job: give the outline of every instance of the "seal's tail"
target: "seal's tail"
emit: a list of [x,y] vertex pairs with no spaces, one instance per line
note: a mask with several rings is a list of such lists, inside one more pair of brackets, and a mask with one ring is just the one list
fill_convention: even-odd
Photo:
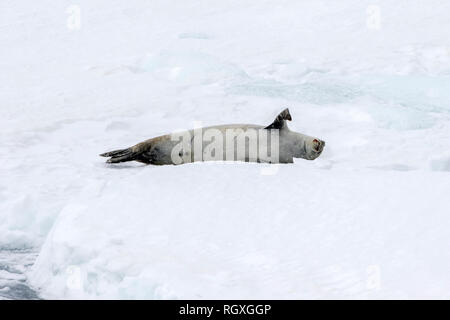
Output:
[[100,156],[105,157],[109,157],[111,158],[107,160],[107,163],[115,163],[124,162],[128,161],[139,160],[139,158],[140,152],[134,152],[132,147],[130,148],[117,150],[100,154]]

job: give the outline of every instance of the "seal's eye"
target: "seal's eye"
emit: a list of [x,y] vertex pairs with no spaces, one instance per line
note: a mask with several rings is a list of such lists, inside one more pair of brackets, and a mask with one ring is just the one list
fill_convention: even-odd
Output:
[[320,151],[320,142],[316,139],[314,139],[313,142],[313,149],[318,152]]

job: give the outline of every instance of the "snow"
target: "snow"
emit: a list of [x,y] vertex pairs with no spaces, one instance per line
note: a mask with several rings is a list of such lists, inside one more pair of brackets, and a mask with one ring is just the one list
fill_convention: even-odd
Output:
[[15,249],[7,249],[3,248],[0,251],[0,300],[17,299],[37,299],[38,297],[37,293],[29,286],[25,274],[33,264],[37,255],[35,250]]
[[[39,253],[32,269],[22,267],[28,282],[44,298],[154,298],[158,299],[245,298],[450,298],[450,275],[449,230],[450,146],[450,4],[446,1],[272,1],[104,1],[42,1],[37,4],[4,0],[0,5],[0,136],[0,250],[30,250]],[[275,166],[239,163],[197,163],[179,166],[147,166],[136,163],[106,165],[98,153],[132,145],[150,137],[196,126],[230,123],[269,124],[285,106],[291,110],[290,129],[326,140],[325,152],[315,161],[298,160],[293,164]],[[0,267],[1,290],[25,278]]]

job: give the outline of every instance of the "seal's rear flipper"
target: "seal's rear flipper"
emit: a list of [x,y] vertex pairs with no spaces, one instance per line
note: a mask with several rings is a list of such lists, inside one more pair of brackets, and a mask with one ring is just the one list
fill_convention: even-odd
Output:
[[277,116],[272,124],[264,128],[267,129],[280,129],[280,130],[287,126],[285,119],[291,121],[292,119],[288,108],[286,108]]
[[139,160],[141,153],[139,152],[133,152],[133,148],[128,148],[126,149],[122,149],[100,154],[100,156],[105,157],[112,157],[106,161],[108,162],[106,163],[116,163],[130,161],[136,160],[139,161],[140,159]]

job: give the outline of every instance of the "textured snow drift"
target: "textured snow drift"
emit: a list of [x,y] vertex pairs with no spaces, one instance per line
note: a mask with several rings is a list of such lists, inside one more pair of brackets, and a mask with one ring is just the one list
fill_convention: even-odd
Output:
[[[445,1],[377,1],[375,7],[368,1],[215,1],[132,1],[79,1],[81,28],[67,28],[72,1],[41,1],[39,6],[9,1],[0,4],[0,66],[0,162],[0,296],[19,298],[21,293],[3,293],[28,282],[46,298],[450,298],[449,208],[450,172],[450,4]],[[298,160],[294,164],[274,166],[242,163],[207,163],[160,167],[131,163],[107,165],[98,153],[129,146],[153,136],[199,125],[234,123],[269,124],[284,107],[289,107],[292,115],[291,129],[326,140],[325,152],[315,161]],[[26,270],[36,251],[39,253],[31,272]],[[34,293],[20,287],[29,299]],[[24,252],[23,259],[9,252]]]
[[37,299],[39,298],[37,294],[33,289],[29,287],[26,276],[24,275],[34,263],[37,255],[34,249],[8,249],[2,248],[0,251],[0,300],[5,299]]

